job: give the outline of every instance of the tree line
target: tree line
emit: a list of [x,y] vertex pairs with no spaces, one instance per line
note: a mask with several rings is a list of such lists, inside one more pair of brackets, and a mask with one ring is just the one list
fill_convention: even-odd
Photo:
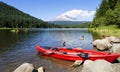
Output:
[[89,27],[89,24],[91,23],[81,24],[70,24],[72,25],[68,24],[60,25],[52,23],[49,23],[42,20],[34,17],[19,10],[14,7],[9,5],[5,3],[0,1],[0,27],[16,28],[85,28]]
[[91,27],[105,26],[112,25],[117,25],[115,26],[120,27],[120,0],[102,0],[102,1],[99,7],[96,11],[95,17],[94,18],[90,26]]
[[7,3],[0,2],[0,27],[4,27],[15,28],[34,28],[32,27],[37,28],[43,27],[42,28],[57,27],[61,27],[58,25],[52,24],[48,24],[48,22],[46,22],[40,19],[34,18],[36,17],[30,16],[30,15],[23,12],[11,6],[6,4]]
[[63,28],[89,28],[90,26],[90,22],[85,22],[87,23],[77,24],[62,24],[60,25],[62,29]]

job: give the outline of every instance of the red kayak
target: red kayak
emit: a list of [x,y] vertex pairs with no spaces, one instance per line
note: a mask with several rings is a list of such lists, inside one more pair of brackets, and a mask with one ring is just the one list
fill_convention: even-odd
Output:
[[111,62],[115,61],[120,55],[120,54],[112,53],[102,52],[91,50],[86,50],[79,48],[74,48],[70,49],[63,47],[59,48],[61,47],[47,49],[40,46],[36,46],[37,51],[41,54],[46,56],[50,56],[55,58],[59,58],[60,59],[72,61],[79,60],[85,61],[86,59],[93,60],[93,61],[99,59],[103,59],[108,61]]

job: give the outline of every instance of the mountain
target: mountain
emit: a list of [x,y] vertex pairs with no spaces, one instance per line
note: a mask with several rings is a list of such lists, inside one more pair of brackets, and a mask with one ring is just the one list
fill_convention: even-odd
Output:
[[77,24],[76,25],[85,23],[89,23],[91,21],[48,21],[48,23],[59,24],[75,24],[73,25]]
[[90,23],[92,22],[89,21],[48,21],[49,24],[52,24],[50,23],[58,25],[64,28],[88,28]]
[[32,27],[37,28],[42,27],[46,28],[47,27],[55,27],[58,25],[51,24],[47,24],[49,23],[45,22],[42,20],[34,17],[19,10],[14,7],[0,1],[0,27],[4,27],[15,28],[34,28]]

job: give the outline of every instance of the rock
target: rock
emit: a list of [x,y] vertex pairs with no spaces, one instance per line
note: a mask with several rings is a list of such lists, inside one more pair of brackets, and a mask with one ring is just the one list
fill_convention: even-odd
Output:
[[117,59],[120,63],[120,57],[119,57]]
[[[111,49],[110,48],[110,53],[119,53],[120,55],[120,43],[113,43],[113,45]],[[119,61],[120,63],[120,57],[116,59]]]
[[33,65],[34,64],[27,63],[23,63],[23,64],[18,67],[18,68],[13,71],[14,72],[44,72],[44,71],[43,67],[39,67],[38,70],[35,69]]
[[97,45],[100,41],[100,39],[98,39],[92,42],[93,46],[97,46]]
[[112,42],[120,42],[120,38],[118,38],[114,36],[111,36],[107,38]]
[[96,46],[96,48],[102,51],[103,50],[110,49],[112,47],[112,43],[116,43],[120,42],[120,38],[118,38],[114,36],[109,36],[111,37],[107,37],[103,39],[99,39],[95,40],[92,44],[94,45],[92,46]]
[[109,50],[113,53],[120,53],[120,43],[113,43],[113,45],[111,49]]
[[111,37],[106,37],[105,39],[111,43],[112,42],[110,38]]
[[104,50],[108,49],[112,47],[112,44],[106,39],[100,39],[102,40],[99,39],[95,40],[93,43],[92,41],[93,46],[97,46],[95,47],[100,50]]
[[112,64],[104,60],[98,60],[94,61],[94,62],[90,60],[86,60],[83,65],[83,68],[81,72],[114,72],[113,67],[112,69]]
[[80,66],[81,65],[83,61],[81,60],[77,60],[73,63],[75,64],[70,65],[73,67]]
[[38,70],[38,72],[44,72],[44,68],[42,67],[40,67],[36,70]]
[[112,64],[112,68],[114,69],[114,72],[120,72],[120,63],[114,63],[116,64]]
[[33,64],[27,63],[23,63],[23,64],[18,67],[18,68],[13,71],[14,72],[32,72],[34,68]]
[[83,65],[84,66],[88,66],[94,62],[91,60],[86,60]]

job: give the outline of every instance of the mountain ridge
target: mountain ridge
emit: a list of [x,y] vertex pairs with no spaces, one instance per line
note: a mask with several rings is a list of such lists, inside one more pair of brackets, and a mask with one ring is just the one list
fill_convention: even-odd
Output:
[[26,13],[25,13],[22,11],[16,8],[1,1],[0,2],[0,27],[16,28],[40,28],[40,27],[44,28],[57,27],[57,25],[52,24],[48,24],[48,23],[42,20],[32,16]]
[[62,21],[47,21],[48,23],[61,24],[82,24],[92,22],[90,21],[66,21],[60,20]]

